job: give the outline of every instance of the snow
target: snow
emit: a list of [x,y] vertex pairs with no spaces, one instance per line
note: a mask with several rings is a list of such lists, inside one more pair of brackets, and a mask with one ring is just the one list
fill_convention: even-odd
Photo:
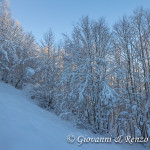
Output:
[[7,61],[9,62],[9,60],[8,55],[6,51],[2,49],[2,47],[1,45],[0,51],[4,56]]
[[25,94],[27,92],[16,89],[10,85],[0,82],[0,150],[61,150],[75,150],[79,149],[84,150],[94,150],[98,149],[109,150],[125,150],[130,149],[135,150],[141,150],[145,148],[138,144],[128,145],[130,144],[120,144],[110,143],[106,144],[102,143],[96,144],[89,143],[89,144],[86,143],[80,146],[79,147],[77,142],[71,144],[67,143],[67,135],[71,134],[77,137],[82,135],[84,136],[86,135],[91,137],[100,136],[90,133],[92,132],[84,130],[74,128],[71,123],[66,121],[62,120],[54,114],[43,109],[34,104]]
[[35,73],[34,69],[33,69],[29,67],[27,67],[26,71],[26,75],[28,78],[34,75]]

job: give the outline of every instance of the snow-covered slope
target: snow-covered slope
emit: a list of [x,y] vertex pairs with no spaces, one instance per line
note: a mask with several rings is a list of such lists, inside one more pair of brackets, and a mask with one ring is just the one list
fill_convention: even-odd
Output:
[[78,146],[77,140],[74,144],[69,144],[67,141],[67,135],[71,134],[77,137],[81,135],[85,136],[86,135],[92,137],[96,136],[88,131],[76,129],[75,127],[72,127],[71,123],[62,120],[58,117],[51,113],[39,107],[26,97],[23,91],[18,90],[11,86],[0,81],[0,150],[64,150],[76,150],[80,149],[93,150],[122,150],[133,149],[140,150],[145,149],[141,145],[133,144],[134,145],[124,144],[117,144],[113,143],[105,144],[100,143],[98,144],[83,144],[82,146]]

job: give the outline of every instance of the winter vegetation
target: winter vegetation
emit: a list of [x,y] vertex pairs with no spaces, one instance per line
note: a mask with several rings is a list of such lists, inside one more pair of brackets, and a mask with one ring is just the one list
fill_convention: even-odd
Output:
[[71,36],[65,35],[62,43],[57,46],[54,42],[54,36],[51,29],[45,34],[41,43],[36,42],[32,34],[25,32],[22,28],[13,18],[7,4],[4,0],[0,0],[0,80],[10,84],[17,88],[21,89],[25,86],[31,86],[31,98],[39,101],[40,106],[55,113],[65,119],[70,120],[74,119],[78,128],[84,128],[90,130],[95,133],[117,136],[122,135],[130,135],[133,137],[146,137],[150,138],[150,10],[146,10],[142,8],[136,9],[130,17],[124,16],[111,28],[106,24],[104,17],[94,21],[87,16],[81,18],[78,23],[74,25]]

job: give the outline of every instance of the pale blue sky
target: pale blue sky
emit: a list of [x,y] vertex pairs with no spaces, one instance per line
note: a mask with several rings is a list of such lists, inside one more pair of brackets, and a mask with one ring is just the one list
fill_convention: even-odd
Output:
[[62,38],[62,33],[71,33],[73,24],[77,22],[82,16],[88,15],[93,19],[97,19],[101,17],[105,18],[107,23],[111,26],[125,14],[128,15],[132,14],[133,10],[138,7],[143,6],[143,8],[149,9],[150,7],[150,0],[9,0],[10,4],[10,7],[12,14],[16,20],[18,20],[23,27],[25,31],[32,32],[35,37],[38,41],[42,38],[44,33],[49,30],[50,26],[55,36],[55,40],[57,41]]

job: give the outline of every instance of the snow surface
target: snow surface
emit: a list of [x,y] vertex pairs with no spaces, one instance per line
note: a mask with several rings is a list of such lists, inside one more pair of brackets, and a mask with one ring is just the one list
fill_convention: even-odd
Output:
[[99,149],[106,150],[126,150],[130,149],[135,150],[141,150],[146,148],[138,144],[128,145],[130,144],[118,144],[114,143],[106,144],[98,143],[100,144],[84,144],[79,147],[77,142],[70,144],[67,141],[67,135],[71,134],[77,137],[81,135],[85,136],[86,135],[92,137],[100,136],[93,134],[89,131],[74,128],[71,123],[60,119],[59,117],[54,114],[43,109],[34,104],[31,100],[27,98],[24,91],[18,90],[10,85],[0,82],[0,150],[64,150],[79,150],[77,149],[86,150],[101,150]]

